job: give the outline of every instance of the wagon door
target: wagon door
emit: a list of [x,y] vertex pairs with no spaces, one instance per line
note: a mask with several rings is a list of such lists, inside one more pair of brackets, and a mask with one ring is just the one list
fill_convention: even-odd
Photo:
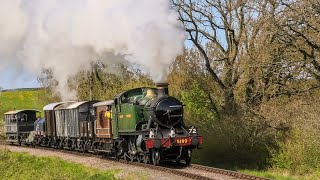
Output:
[[105,115],[106,113],[105,109],[103,107],[99,107],[97,111],[98,111],[97,114],[96,129],[96,133],[97,137],[102,138],[109,138],[111,137],[110,130],[110,126],[108,122],[109,121],[110,121]]

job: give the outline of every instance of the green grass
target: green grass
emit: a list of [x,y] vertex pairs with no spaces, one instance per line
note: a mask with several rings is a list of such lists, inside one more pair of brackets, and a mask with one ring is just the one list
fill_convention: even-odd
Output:
[[45,92],[45,91],[41,89],[36,89],[38,90],[20,90],[14,91],[0,92],[0,111],[1,115],[6,112],[15,109],[35,109],[42,110],[42,109],[45,104],[46,103],[40,103],[43,102],[38,99],[43,96]]
[[50,179],[69,180],[78,179],[91,180],[89,179],[96,180],[102,179],[100,180],[116,179],[115,176],[116,171],[107,170],[99,170],[94,168],[90,168],[82,165],[65,161],[59,158],[53,157],[37,157],[27,154],[22,153],[10,152],[7,150],[0,150],[0,179],[12,180],[17,179],[24,179],[26,180],[31,179],[52,180]]

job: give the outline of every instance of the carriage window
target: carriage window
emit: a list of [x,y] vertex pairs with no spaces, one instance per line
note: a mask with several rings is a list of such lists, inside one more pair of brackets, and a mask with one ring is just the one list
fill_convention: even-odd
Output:
[[12,122],[16,122],[17,118],[16,119],[16,115],[12,115],[11,120]]
[[121,103],[129,103],[129,99],[127,94],[124,94],[121,98]]
[[27,114],[23,114],[20,120],[22,121],[20,122],[27,122]]

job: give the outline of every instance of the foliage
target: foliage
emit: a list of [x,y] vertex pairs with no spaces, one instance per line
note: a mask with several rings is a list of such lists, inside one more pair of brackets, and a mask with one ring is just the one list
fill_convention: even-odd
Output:
[[318,97],[319,91],[311,96],[306,96],[299,98],[297,98],[293,101],[287,104],[282,110],[286,112],[287,116],[283,115],[283,121],[291,124],[292,129],[285,139],[279,139],[279,151],[275,151],[271,160],[274,167],[282,169],[286,169],[297,174],[303,174],[310,173],[319,169],[320,163],[320,147],[319,138],[320,134],[319,127],[319,119],[320,113],[318,105],[320,101]]
[[134,70],[127,67],[123,65],[117,65],[114,69],[117,69],[117,74],[112,73],[108,72],[108,67],[100,68],[95,68],[90,72],[80,72],[77,76],[73,77],[72,81],[71,86],[76,86],[78,99],[81,100],[88,100],[92,99],[101,100],[108,100],[113,99],[115,95],[126,90],[139,87],[150,86],[154,86],[154,83],[145,75],[138,70]]
[[245,170],[238,170],[242,173],[249,174],[255,176],[267,178],[271,179],[282,180],[304,180],[315,179],[319,179],[320,177],[320,176],[319,172],[313,172],[312,174],[304,175],[305,176],[299,175],[295,175],[288,172],[284,170],[280,169],[271,169],[267,171],[248,170],[247,169]]
[[50,157],[37,157],[21,153],[16,153],[5,150],[0,150],[0,179],[48,179],[62,179],[66,180],[77,179],[115,179],[114,172],[110,171],[101,171],[93,168],[89,168],[79,164],[72,163],[62,160],[58,158]]

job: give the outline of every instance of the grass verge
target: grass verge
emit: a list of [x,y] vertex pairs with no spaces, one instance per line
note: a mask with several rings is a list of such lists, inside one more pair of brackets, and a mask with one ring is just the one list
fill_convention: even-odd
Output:
[[269,169],[271,170],[263,171],[245,170],[239,170],[239,172],[250,175],[267,178],[271,179],[282,180],[315,180],[320,179],[320,172],[319,170],[314,172],[310,174],[298,175],[292,173],[286,170],[278,169]]
[[27,154],[21,153],[11,152],[7,150],[0,150],[0,179],[14,180],[15,179],[26,179],[24,180],[33,179],[50,180],[57,179],[66,180],[81,179],[88,180],[92,179],[97,180],[111,180],[115,179],[115,171],[105,171],[87,167],[82,165],[65,161],[59,158],[53,157],[37,157]]

